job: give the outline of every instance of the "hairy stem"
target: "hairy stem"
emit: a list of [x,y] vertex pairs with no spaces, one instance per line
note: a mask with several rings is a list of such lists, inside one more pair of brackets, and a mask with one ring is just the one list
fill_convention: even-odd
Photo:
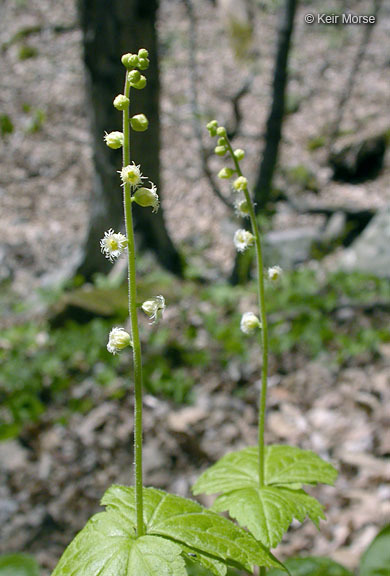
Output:
[[[130,183],[124,183],[124,207],[126,232],[128,243],[128,286],[129,312],[131,327],[131,333],[133,345],[133,362],[135,395],[134,410],[134,462],[136,505],[137,531],[138,538],[146,533],[143,520],[143,493],[142,470],[142,368],[141,345],[139,333],[137,314],[136,276],[135,257],[135,247],[132,212],[131,192]],[[130,140],[129,107],[123,111],[123,133],[124,137],[123,152],[123,166],[129,165],[130,161]],[[130,90],[127,71],[124,94],[129,98]]]
[[[259,483],[260,487],[264,486],[264,435],[267,389],[268,367],[268,329],[265,302],[264,275],[264,270],[262,250],[260,233],[255,214],[254,205],[248,189],[244,189],[244,194],[248,207],[252,231],[255,238],[256,257],[258,277],[258,299],[261,322],[262,326],[261,333],[262,355],[262,377],[261,392],[259,402],[258,437],[259,471]],[[234,162],[236,171],[238,176],[242,176],[242,172],[239,163],[234,154],[230,141],[226,138],[229,151]],[[259,576],[262,576],[262,571]]]

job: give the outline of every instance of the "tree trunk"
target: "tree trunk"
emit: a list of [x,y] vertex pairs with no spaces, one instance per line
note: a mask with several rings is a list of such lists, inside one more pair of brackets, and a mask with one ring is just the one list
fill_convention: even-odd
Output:
[[282,132],[282,126],[285,108],[285,102],[286,90],[288,79],[288,60],[294,24],[294,19],[296,11],[298,0],[285,0],[285,7],[281,18],[278,36],[278,41],[276,58],[274,71],[272,103],[267,122],[265,137],[265,146],[261,164],[257,181],[254,187],[254,197],[257,211],[264,209],[270,197],[273,175],[277,161],[278,153]]
[[[105,131],[121,130],[122,115],[113,107],[112,102],[116,95],[123,92],[124,68],[121,62],[121,55],[128,52],[137,52],[141,46],[149,50],[151,65],[147,72],[148,86],[144,91],[132,90],[131,114],[143,112],[150,120],[148,132],[143,133],[132,133],[131,156],[135,163],[140,164],[143,174],[156,184],[161,195],[159,176],[160,127],[159,120],[159,83],[157,41],[155,25],[158,0],[83,0],[79,0],[79,10],[83,36],[84,57],[87,73],[87,87],[88,109],[91,119],[95,173],[94,186],[91,202],[91,213],[84,251],[77,272],[89,279],[95,272],[104,272],[109,269],[109,262],[99,254],[99,240],[108,228],[120,229],[123,225],[123,207],[119,175],[115,172],[121,168],[120,154],[108,148],[102,139]],[[154,250],[161,264],[173,272],[180,274],[182,267],[181,259],[168,234],[164,221],[162,207],[156,215],[149,209],[137,207],[135,209],[135,226],[144,247]]]

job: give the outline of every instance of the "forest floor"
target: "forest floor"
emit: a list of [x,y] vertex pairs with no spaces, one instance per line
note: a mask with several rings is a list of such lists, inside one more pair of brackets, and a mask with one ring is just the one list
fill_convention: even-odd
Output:
[[[0,43],[4,50],[0,62],[1,113],[12,119],[13,131],[0,141],[0,199],[3,245],[0,249],[1,280],[9,276],[15,297],[23,300],[42,285],[47,274],[56,271],[85,236],[93,168],[86,110],[80,33],[74,1],[59,3],[52,0],[4,0],[1,7]],[[319,534],[309,522],[292,528],[277,551],[281,559],[291,554],[328,555],[354,569],[361,553],[389,516],[389,466],[390,442],[386,410],[389,405],[390,348],[384,343],[376,355],[366,354],[336,367],[324,356],[311,360],[302,354],[286,354],[283,367],[271,363],[267,442],[287,443],[314,450],[335,463],[340,472],[336,487],[312,490],[326,506],[327,518]],[[98,508],[99,499],[110,483],[129,483],[131,472],[132,399],[116,396],[87,378],[72,394],[91,398],[92,406],[87,415],[75,413],[63,425],[54,406],[50,407],[37,428],[28,428],[19,438],[0,443],[0,551],[25,551],[35,554],[47,576],[72,536]],[[168,228],[175,241],[200,260],[217,278],[230,271],[234,255],[231,238],[236,226],[224,205],[212,196],[201,170],[191,118],[188,43],[189,24],[183,1],[161,0],[159,27],[161,47],[163,200]],[[258,390],[257,359],[255,354],[242,369],[233,363],[226,372],[200,370],[192,404],[181,406],[149,394],[145,396],[145,475],[148,484],[186,495],[201,469],[228,451],[256,442],[256,410]],[[297,110],[286,118],[277,184],[281,189],[289,187],[288,172],[302,165],[316,176],[319,193],[299,190],[299,198],[314,206],[318,203],[380,208],[390,202],[389,161],[377,179],[360,184],[334,183],[323,147],[309,152],[308,142],[322,135],[334,117],[335,107],[362,36],[362,27],[352,26],[344,29],[309,27],[303,23],[307,4],[298,13],[291,63],[290,99]],[[235,63],[222,23],[210,1],[195,2],[198,29],[199,101],[205,121],[216,115],[225,123],[231,120],[231,98],[253,68]],[[246,170],[253,177],[261,149],[260,139],[268,110],[277,21],[274,9],[257,14],[254,43],[258,50],[258,65],[251,90],[242,100],[242,133],[234,144],[247,150]],[[388,90],[385,72],[388,56],[385,50],[390,23],[390,7],[384,5],[346,111],[342,130],[359,131],[377,119],[384,123]],[[281,202],[272,225],[277,229],[321,224],[322,216],[298,215]],[[251,385],[238,395],[232,391],[243,370]],[[179,305],[166,315],[174,331],[181,313]],[[372,2],[360,0],[359,12],[370,13]],[[328,0],[327,7],[331,12],[336,3]]]

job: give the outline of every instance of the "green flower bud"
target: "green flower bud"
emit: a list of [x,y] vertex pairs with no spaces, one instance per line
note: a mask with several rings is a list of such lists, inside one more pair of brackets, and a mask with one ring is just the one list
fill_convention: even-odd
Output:
[[227,142],[225,138],[224,137],[220,137],[219,139],[218,137],[218,145],[221,146],[226,146]]
[[138,66],[139,62],[138,56],[135,54],[127,53],[122,56],[121,61],[124,66],[128,69],[130,70]]
[[217,128],[217,132],[216,130],[218,136],[225,137],[227,136],[226,129],[223,127],[221,126]]
[[144,48],[142,48],[138,50],[138,57],[142,59],[147,59],[149,55],[149,51]]
[[110,133],[105,133],[104,139],[107,146],[111,148],[112,149],[118,149],[122,147],[124,142],[124,137],[122,132],[115,131]]
[[156,191],[157,190],[156,186],[152,184],[151,189],[143,187],[137,189],[133,195],[132,200],[136,202],[139,205],[143,207],[153,207],[153,212],[157,212],[159,207],[159,199],[158,195]]
[[236,171],[226,167],[220,170],[218,174],[218,178],[223,179],[230,179],[235,172]]
[[147,81],[144,75],[140,76],[140,80],[136,83],[131,83],[131,86],[136,89],[140,90],[144,88],[145,88]]
[[120,94],[114,99],[113,103],[114,107],[118,110],[122,111],[128,108],[130,101],[125,95],[121,94]]
[[128,80],[131,86],[134,84],[135,84],[140,81],[141,76],[140,72],[137,70],[131,70],[128,74]]
[[245,154],[244,150],[240,149],[236,149],[235,151],[234,149],[234,154],[235,158],[239,161],[243,159],[245,155]]
[[211,137],[212,137],[216,136],[217,132],[218,122],[215,120],[213,120],[208,123],[206,127],[209,132]]
[[148,120],[144,114],[137,114],[130,119],[130,123],[133,130],[137,132],[142,132],[147,130],[148,128]]
[[215,154],[219,156],[224,156],[226,154],[227,150],[225,146],[216,146],[214,150]]
[[243,191],[247,190],[248,184],[248,182],[246,178],[242,176],[240,176],[234,181],[233,186],[234,190],[239,191]]
[[138,60],[138,66],[140,70],[144,70],[148,69],[149,65],[149,59],[140,57]]

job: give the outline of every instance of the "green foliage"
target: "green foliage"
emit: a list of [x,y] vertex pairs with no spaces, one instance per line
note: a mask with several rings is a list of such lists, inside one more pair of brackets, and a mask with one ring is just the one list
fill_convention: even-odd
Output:
[[19,60],[25,60],[36,57],[38,53],[38,50],[34,47],[28,44],[21,44],[19,48],[18,53]]
[[307,144],[307,150],[311,152],[323,147],[326,145],[326,137],[324,136],[317,136],[310,139]]
[[136,520],[134,487],[112,486],[103,497],[102,504],[106,507],[106,511],[93,516],[84,528],[67,548],[52,576],[90,576],[95,573],[104,576],[133,576],[138,573],[147,576],[181,576],[187,574],[184,560],[194,559],[217,576],[224,576],[226,569],[224,564],[232,563],[251,572],[254,565],[283,568],[281,564],[266,550],[255,541],[252,536],[222,517],[207,510],[195,502],[151,488],[144,488],[144,518],[146,534],[136,539]]
[[389,576],[390,558],[390,523],[379,532],[379,533],[362,556],[360,566],[359,576]]
[[12,121],[9,115],[7,114],[1,114],[0,117],[0,132],[2,137],[8,134],[11,134],[14,130],[14,126]]
[[42,129],[43,125],[46,120],[46,114],[42,109],[37,108],[33,112],[32,116],[29,121],[26,131],[31,134],[34,134],[38,132]]
[[286,171],[286,175],[288,182],[299,187],[300,189],[305,190],[316,192],[318,191],[318,183],[314,173],[303,164],[299,164],[290,168]]
[[[291,576],[353,576],[353,574],[344,567],[328,558],[314,557],[307,557],[305,558],[292,558],[286,561],[285,565],[291,573]],[[268,572],[268,576],[283,576],[284,573],[277,569],[272,569]]]
[[267,547],[275,547],[280,541],[294,518],[302,523],[307,515],[318,528],[320,518],[324,518],[323,508],[317,501],[302,490],[302,484],[314,485],[320,482],[333,485],[337,475],[336,469],[312,452],[284,445],[266,446],[264,477],[264,486],[259,485],[258,447],[252,447],[226,455],[201,475],[193,488],[194,494],[207,493],[223,493],[215,501],[213,509],[219,512],[226,511],[242,525],[248,527],[252,534]]
[[33,557],[23,554],[5,554],[0,556],[0,576],[39,576],[39,566]]
[[[2,330],[0,341],[0,402],[3,406],[0,418],[0,438],[15,436],[26,423],[39,421],[49,403],[55,405],[65,417],[69,410],[86,411],[91,409],[91,397],[73,397],[72,391],[87,378],[92,378],[97,384],[113,388],[112,395],[120,398],[127,388],[120,377],[127,371],[123,359],[109,355],[105,348],[108,334],[113,324],[122,322],[122,311],[120,316],[110,319],[95,318],[85,325],[69,321],[54,330],[46,323],[27,322]],[[173,291],[171,276],[153,273],[145,277],[143,289],[148,294],[158,293],[158,284],[173,295],[168,299],[168,307],[178,308],[177,327],[174,331],[161,324],[156,331],[146,324],[140,328],[144,337],[148,336],[148,344],[145,348],[144,373],[146,390],[181,403],[191,401],[191,392],[201,373],[208,371],[225,371],[234,358],[246,362],[255,343],[243,337],[239,327],[241,315],[236,302],[249,292],[255,300],[252,286],[233,286],[223,283],[202,287],[191,281],[176,283]],[[390,290],[388,281],[358,274],[333,274],[324,281],[319,280],[314,271],[300,270],[285,274],[279,287],[267,286],[266,293],[269,304],[271,350],[278,358],[291,352],[297,352],[309,358],[327,354],[330,361],[344,364],[361,355],[377,355],[381,342],[390,342],[390,333],[386,315],[372,316],[367,323],[367,316],[353,314],[350,319],[339,322],[334,311],[340,301],[367,304],[380,300],[390,302]],[[25,307],[8,299],[4,290],[0,304],[3,310],[13,309],[13,313],[25,314]],[[45,294],[45,305],[52,305],[63,297],[59,292]],[[99,289],[107,292],[110,288],[100,279]],[[121,309],[118,304],[109,308],[117,315]]]

